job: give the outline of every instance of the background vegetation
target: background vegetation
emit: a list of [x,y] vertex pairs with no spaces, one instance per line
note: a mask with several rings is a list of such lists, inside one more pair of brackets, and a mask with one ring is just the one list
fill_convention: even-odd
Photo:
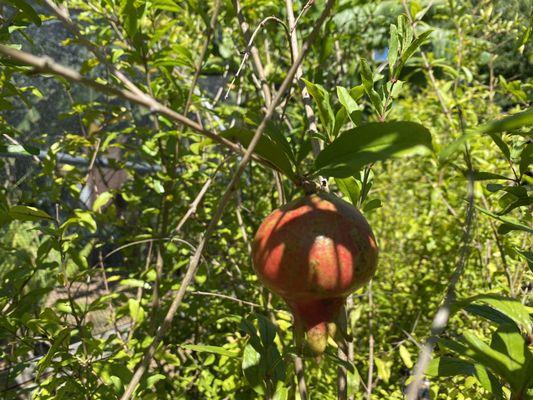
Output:
[[[369,1],[343,0],[335,2],[275,1],[82,0],[54,1],[7,0],[0,3],[0,215],[0,397],[7,399],[126,399],[129,385],[139,399],[295,399],[304,395],[297,383],[298,359],[292,340],[291,318],[283,301],[260,287],[251,267],[250,248],[253,234],[264,217],[284,202],[304,194],[300,185],[328,183],[329,190],[358,206],[371,223],[380,247],[379,271],[371,284],[353,295],[347,306],[348,354],[338,353],[333,342],[322,359],[303,356],[308,398],[403,399],[423,343],[435,344],[434,358],[412,397],[445,399],[530,398],[533,373],[531,309],[532,278],[531,225],[532,96],[533,90],[532,4],[527,1]],[[251,162],[242,164],[242,154],[270,112],[271,116]],[[375,152],[362,138],[364,128],[384,142]],[[301,51],[307,51],[295,79],[284,82]],[[452,313],[442,327],[434,318],[439,307]],[[338,376],[347,376],[347,394],[337,388]],[[82,75],[62,74],[55,63],[70,67]],[[137,385],[129,384],[141,365],[146,369]],[[355,140],[347,145],[336,140],[345,131]],[[191,286],[184,281],[197,263]],[[187,294],[174,311],[177,296]],[[419,125],[395,125],[408,120]]]

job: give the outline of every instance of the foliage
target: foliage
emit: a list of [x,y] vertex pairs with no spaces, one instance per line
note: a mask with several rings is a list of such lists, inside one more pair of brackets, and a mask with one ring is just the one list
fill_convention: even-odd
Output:
[[[347,368],[349,397],[400,400],[434,315],[446,291],[463,245],[469,250],[468,263],[458,283],[453,315],[427,372],[433,399],[530,398],[532,385],[531,308],[533,257],[531,252],[532,122],[532,5],[523,1],[371,1],[338,0],[303,62],[303,76],[282,99],[213,234],[208,239],[197,274],[135,393],[139,399],[299,398],[291,318],[282,301],[259,286],[251,268],[250,247],[254,231],[273,208],[302,194],[302,186],[327,182],[329,190],[358,206],[371,223],[380,247],[379,269],[372,285],[355,294],[347,310],[348,336],[355,350],[352,361],[340,360],[333,342],[322,360],[305,357],[305,377],[311,398],[336,399],[336,368]],[[239,162],[239,155],[188,126],[137,104],[2,57],[0,65],[0,392],[5,399],[120,399],[163,322],[195,251]],[[266,114],[264,83],[273,95],[294,61],[289,44],[285,1],[243,0],[239,16],[234,1],[222,1],[212,32],[210,26],[218,1],[132,0],[67,0],[56,7],[67,7],[75,30],[66,28],[45,1],[11,0],[0,4],[0,43],[38,55],[44,54],[105,85],[127,89],[115,71],[126,75],[140,90],[245,149]],[[323,4],[294,3],[298,37],[303,43],[323,9]],[[463,243],[468,179],[473,180],[475,212],[471,240]],[[264,82],[259,78],[248,36],[258,27],[253,43],[264,66]],[[273,14],[282,22],[260,23]],[[324,149],[315,154],[312,141],[318,141]],[[251,29],[243,35],[241,17]]]

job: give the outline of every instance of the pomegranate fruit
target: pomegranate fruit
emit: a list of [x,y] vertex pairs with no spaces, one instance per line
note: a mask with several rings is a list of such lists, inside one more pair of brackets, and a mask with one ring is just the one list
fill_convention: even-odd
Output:
[[306,196],[293,201],[274,211],[261,224],[255,236],[252,249],[253,265],[259,280],[269,289],[283,298],[293,312],[297,330],[305,332],[306,340],[312,350],[317,354],[323,353],[326,347],[328,336],[333,336],[336,329],[335,320],[347,296],[373,278],[377,266],[378,248],[371,228],[361,213],[350,204],[330,194],[321,193]]

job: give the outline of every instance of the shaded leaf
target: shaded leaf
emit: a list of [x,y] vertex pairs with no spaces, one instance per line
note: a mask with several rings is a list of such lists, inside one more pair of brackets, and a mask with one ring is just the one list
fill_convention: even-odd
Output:
[[16,7],[20,12],[31,20],[35,25],[40,26],[41,26],[41,19],[36,11],[24,0],[5,0],[9,3]]
[[331,133],[333,129],[335,118],[334,112],[331,106],[330,101],[330,97],[329,93],[325,88],[318,84],[313,83],[302,78],[302,80],[305,84],[309,93],[313,98],[317,106],[318,110],[319,118],[326,132]]
[[493,218],[503,222],[503,224],[500,228],[503,226],[506,228],[500,231],[499,228],[500,233],[504,234],[510,232],[508,231],[517,230],[524,231],[529,233],[533,233],[533,228],[530,227],[521,223],[517,220],[513,218],[509,217],[500,216],[489,211],[476,205],[475,207],[480,211],[485,214]]
[[475,377],[482,387],[491,393],[495,394],[499,398],[503,398],[503,393],[501,384],[496,377],[481,365],[477,363],[473,363],[456,358],[450,357],[440,357],[432,360],[429,365],[426,374],[430,376],[441,377],[451,377],[460,375],[465,376],[470,376]]
[[48,220],[54,220],[51,216],[45,212],[34,207],[22,205],[16,205],[9,208],[9,213],[10,217],[17,220],[26,221],[39,221],[43,219]]
[[49,366],[59,349],[66,340],[70,337],[70,333],[71,329],[68,327],[64,328],[56,335],[52,345],[45,356],[37,363],[37,377],[39,377],[46,369]]
[[531,333],[532,331],[531,320],[527,308],[519,301],[515,299],[495,294],[483,294],[468,298],[456,303],[456,307],[463,308],[471,304],[484,304],[494,309],[513,321],[518,327],[526,332]]
[[[502,119],[492,121],[486,124],[479,128],[480,132],[487,133],[496,133],[516,131],[518,129],[524,127],[533,126],[533,108],[530,108],[522,112],[511,115]],[[526,135],[531,137],[531,131]]]
[[361,194],[361,183],[352,176],[345,178],[335,178],[335,181],[340,191],[347,197],[348,197],[354,206],[357,207],[358,202]]
[[[287,154],[285,148],[266,136],[262,135],[256,147],[254,152],[258,155],[271,163],[278,170],[291,178],[295,178],[291,161],[290,155]],[[236,139],[244,148],[248,147],[255,133],[245,128],[233,127],[221,133],[221,136],[231,139]]]

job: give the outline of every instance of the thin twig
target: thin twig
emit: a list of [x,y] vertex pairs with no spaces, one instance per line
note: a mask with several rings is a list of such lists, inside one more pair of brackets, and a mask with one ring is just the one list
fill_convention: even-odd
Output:
[[[301,79],[304,70],[300,66],[297,71],[296,78],[301,91],[306,117],[308,121],[308,129],[311,135],[313,135],[318,132],[316,116],[315,115],[311,104],[311,98],[305,84]],[[291,32],[290,37],[291,51],[293,58],[298,57],[299,49],[296,26],[297,21],[294,17],[293,4],[292,0],[286,0],[286,5],[287,15],[290,32]],[[313,154],[316,158],[321,149],[320,142],[314,136],[311,140]]]
[[206,38],[202,47],[193,78],[188,94],[183,113],[186,116],[188,113],[192,98],[194,90],[198,81],[199,76],[202,68],[212,35],[215,29],[217,19],[219,14],[221,0],[216,0],[213,8],[213,12],[208,28],[206,32]]
[[252,43],[249,51],[252,57],[252,65],[255,73],[259,79],[261,88],[264,96],[265,102],[267,107],[269,106],[272,100],[272,96],[270,88],[267,82],[264,68],[257,47],[253,43],[253,39],[251,42],[251,35],[249,31],[249,25],[245,20],[243,15],[241,6],[239,0],[233,0],[233,4],[239,23],[240,27],[246,43]]
[[[12,137],[5,133],[3,133],[4,138],[11,142],[12,143],[16,146],[24,147],[22,144]],[[42,164],[42,161],[36,155],[32,155],[32,157],[38,164]]]
[[212,174],[206,181],[191,204],[189,206],[188,210],[180,220],[177,225],[173,232],[174,235],[178,233],[190,217],[195,214],[196,211],[207,191],[213,182],[216,175],[222,166],[225,166],[231,157],[226,157],[215,169],[215,170]]
[[290,29],[291,34],[293,33],[300,19],[305,13],[313,4],[315,0],[308,0],[307,2],[302,9],[295,20],[293,25]]
[[314,24],[313,30],[304,44],[299,57],[294,61],[264,117],[256,130],[252,139],[238,167],[221,198],[206,230],[190,260],[188,267],[179,289],[169,308],[167,313],[152,342],[146,351],[143,358],[126,388],[121,400],[130,400],[132,395],[151,362],[158,346],[171,325],[175,315],[182,302],[188,287],[196,275],[204,249],[208,240],[215,229],[234,191],[235,186],[244,172],[254,150],[269,121],[274,114],[274,110],[291,84],[298,68],[317,36],[321,25],[325,20],[336,0],[328,0],[326,5],[321,15]]
[[374,319],[373,310],[374,305],[373,301],[372,280],[369,284],[368,293],[369,316],[368,314],[369,322],[368,321],[369,332],[369,341],[368,372],[366,390],[366,398],[369,400],[371,399],[373,387],[373,380],[374,358],[374,346],[373,323],[373,317]]
[[288,37],[291,37],[288,29],[284,22],[275,16],[270,16],[263,19],[256,28],[250,37],[241,62],[238,69],[236,73],[232,79],[225,94],[224,99],[228,98],[230,92],[233,88],[236,80],[239,76],[250,54],[251,49],[255,38],[261,29],[265,26],[268,21],[273,21],[283,26]]
[[193,295],[200,295],[216,297],[229,300],[236,302],[237,302],[242,305],[246,305],[250,306],[254,308],[264,308],[259,304],[242,300],[231,296],[218,293],[211,292],[197,291],[191,291],[187,293],[189,293]]
[[303,360],[301,356],[297,355],[294,358],[295,370],[297,378],[299,394],[301,400],[307,400],[307,387],[305,379],[305,372]]
[[49,8],[71,33],[97,57],[101,63],[105,64],[116,78],[121,82],[131,91],[142,96],[144,93],[124,75],[121,71],[117,70],[113,64],[108,61],[104,53],[100,51],[99,47],[94,44],[81,33],[77,25],[72,20],[69,15],[68,8],[67,10],[65,3],[60,6],[56,4],[51,0],[44,0],[45,3]]

